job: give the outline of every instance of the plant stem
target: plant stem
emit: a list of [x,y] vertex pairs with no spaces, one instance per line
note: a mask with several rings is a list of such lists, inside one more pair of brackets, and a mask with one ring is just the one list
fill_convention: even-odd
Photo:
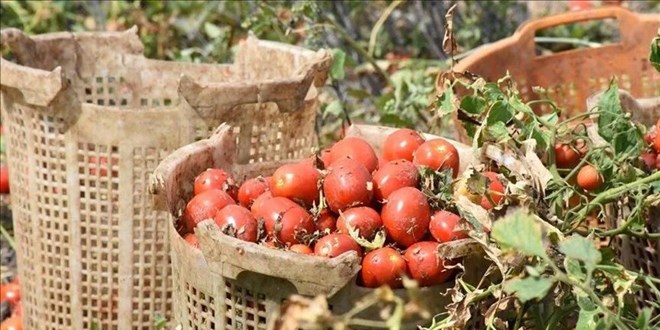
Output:
[[5,238],[12,249],[12,250],[16,251],[16,245],[15,241],[12,237],[6,230],[4,227],[5,226],[0,225],[0,232],[4,238]]
[[394,9],[406,0],[395,0],[388,6],[379,18],[374,25],[370,34],[369,42],[368,47],[368,54],[373,57],[376,40],[377,36],[386,20],[390,16]]

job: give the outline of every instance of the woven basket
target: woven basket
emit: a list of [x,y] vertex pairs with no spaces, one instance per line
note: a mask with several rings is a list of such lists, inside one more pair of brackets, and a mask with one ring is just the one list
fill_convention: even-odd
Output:
[[[517,85],[523,99],[529,101],[540,97],[531,89],[536,86],[544,88],[550,97],[563,111],[564,116],[585,112],[586,99],[593,94],[606,88],[613,77],[617,77],[620,87],[629,91],[636,98],[660,96],[660,74],[650,64],[648,60],[651,40],[655,37],[660,27],[660,14],[637,14],[621,7],[612,6],[585,11],[571,12],[529,21],[519,27],[513,36],[483,47],[459,62],[453,70],[459,72],[469,71],[483,77],[488,81],[495,81],[509,73]],[[620,29],[620,42],[596,48],[577,49],[548,55],[537,56],[535,52],[536,46],[534,37],[537,31],[557,26],[604,19],[617,19]],[[455,116],[460,141],[466,143],[471,141]],[[436,86],[439,92],[443,88],[441,79],[436,79]],[[548,110],[542,106],[538,110],[543,111]]]
[[[237,148],[236,137],[230,125],[222,125],[210,139],[196,142],[179,149],[161,163],[155,172],[152,181],[152,189],[156,195],[156,204],[167,209],[172,216],[169,227],[172,250],[174,281],[174,316],[176,323],[186,329],[266,329],[286,299],[292,294],[315,296],[321,294],[330,296],[329,304],[334,313],[345,313],[370,290],[356,285],[355,279],[360,267],[359,260],[353,252],[331,259],[300,255],[238,240],[222,234],[212,220],[201,221],[196,231],[202,250],[194,248],[182,239],[175,229],[175,223],[192,194],[192,183],[196,175],[207,168],[221,168],[230,172],[239,182],[257,175],[267,175],[283,164],[311,154],[311,148],[300,148],[300,154],[289,155],[283,154],[281,160],[244,164],[233,157]],[[351,126],[346,135],[362,137],[374,146],[378,154],[383,140],[394,129],[366,126]],[[454,283],[447,283],[442,285],[421,289],[420,299],[435,313],[442,312],[450,298],[439,294]],[[478,281],[481,268],[485,263],[481,255],[470,255],[465,260],[466,274]],[[303,138],[305,133],[295,128],[312,127],[312,122],[286,122],[283,130],[297,134],[297,138]],[[373,320],[379,319],[378,310],[373,308],[360,313],[358,317]],[[471,160],[471,148],[457,143],[460,154]],[[411,320],[403,328],[415,329],[417,320]],[[405,296],[404,290],[396,290],[398,295]],[[461,170],[465,169],[468,162],[462,161]]]
[[[2,30],[2,42],[10,47],[19,64],[1,59],[1,110],[7,138],[14,220],[24,312],[24,324],[27,329],[91,329],[95,323],[102,329],[151,329],[157,315],[170,316],[172,295],[167,213],[153,210],[148,187],[148,177],[162,159],[178,147],[206,137],[222,122],[232,122],[246,118],[263,118],[264,113],[282,112],[281,122],[256,122],[235,128],[243,146],[238,159],[258,161],[272,155],[266,150],[249,148],[251,140],[277,139],[269,133],[284,121],[297,119],[299,107],[315,107],[313,81],[323,83],[331,58],[325,50],[316,53],[295,47],[248,38],[240,47],[234,64],[213,65],[177,63],[145,59],[142,46],[134,28],[120,33],[56,33],[29,37],[15,29]],[[285,154],[315,143],[310,139],[299,139],[282,146]],[[305,113],[312,119],[316,108],[308,108]]]

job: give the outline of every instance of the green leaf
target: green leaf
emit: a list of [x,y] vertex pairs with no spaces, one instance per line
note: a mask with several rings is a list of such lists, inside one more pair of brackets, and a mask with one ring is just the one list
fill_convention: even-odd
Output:
[[554,283],[552,279],[541,277],[528,277],[524,279],[515,279],[505,282],[504,287],[504,291],[510,294],[514,293],[522,303],[526,302],[533,299],[539,299],[545,297]]
[[343,112],[343,108],[342,103],[338,100],[334,100],[325,107],[323,116],[325,117],[328,115],[332,115],[337,117],[341,116]]
[[468,95],[462,99],[460,104],[460,108],[466,112],[472,114],[480,114],[484,112],[486,108],[486,101],[481,97],[472,95]]
[[223,30],[219,27],[209,22],[205,22],[203,27],[205,33],[209,38],[214,39],[218,38],[223,34]]
[[575,234],[567,239],[559,243],[559,250],[565,255],[570,258],[584,262],[588,272],[590,274],[596,266],[601,262],[602,258],[600,251],[594,246],[594,241],[576,234]]
[[636,323],[637,329],[640,330],[650,329],[650,320],[652,316],[652,309],[647,307],[642,309],[637,318]]
[[414,124],[405,118],[404,118],[400,115],[396,113],[386,113],[382,115],[380,119],[380,123],[388,125],[392,125],[396,127],[400,127],[413,128],[416,126]]
[[494,103],[490,110],[486,121],[488,125],[494,124],[496,123],[500,123],[504,124],[510,121],[513,117],[512,113],[508,106],[508,104],[502,101],[497,101],[499,102]]
[[654,38],[651,45],[651,52],[650,50],[649,60],[656,70],[660,72],[660,36],[659,36],[655,38]]
[[165,329],[167,325],[167,319],[161,315],[157,314],[154,318],[154,324],[156,329],[159,330]]
[[569,277],[581,282],[585,280],[586,279],[586,275],[580,264],[577,260],[569,258],[565,258],[564,261],[564,266]]
[[[438,97],[436,105],[440,111],[439,116],[442,116],[453,113],[456,110],[453,103],[454,99],[454,94],[451,85],[448,89],[447,87],[444,92]],[[462,102],[461,105],[462,107]]]
[[361,246],[368,250],[372,250],[377,249],[383,247],[386,240],[386,236],[383,230],[379,230],[372,241],[369,241],[361,236],[358,228],[348,224],[348,232],[352,239]]
[[344,68],[346,57],[346,53],[342,50],[336,47],[333,51],[333,62],[330,68],[330,77],[336,80],[343,80],[345,76],[345,72]]
[[492,231],[492,238],[496,241],[504,248],[514,250],[529,256],[535,256],[546,257],[546,253],[543,245],[541,225],[527,210],[519,209],[497,221],[494,225]]
[[498,142],[503,143],[510,141],[511,137],[506,126],[504,122],[496,122],[486,127],[486,132],[493,138]]
[[591,330],[596,329],[597,324],[597,320],[596,316],[598,314],[596,310],[590,310],[581,309],[579,313],[578,320],[575,330]]
[[603,137],[607,141],[612,141],[613,138],[616,132],[614,124],[619,117],[623,115],[623,110],[619,98],[618,87],[614,79],[612,80],[608,88],[601,96],[598,102],[598,108],[600,112],[598,116],[598,127],[599,135]]

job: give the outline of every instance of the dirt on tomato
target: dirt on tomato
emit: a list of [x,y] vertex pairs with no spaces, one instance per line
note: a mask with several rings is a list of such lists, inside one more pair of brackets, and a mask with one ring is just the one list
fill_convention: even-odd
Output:
[[384,247],[372,251],[366,254],[362,261],[362,267],[360,273],[360,284],[369,288],[375,288],[386,285],[394,289],[403,287],[402,282],[402,278],[407,272],[407,263],[403,256],[396,250],[390,247]]
[[452,274],[451,270],[445,268],[445,260],[438,255],[438,247],[440,243],[436,242],[424,241],[412,245],[406,249],[404,256],[406,260],[410,276],[417,281],[422,286],[431,286],[440,284],[446,282]]
[[228,205],[217,213],[214,219],[221,231],[225,234],[244,241],[252,242],[256,242],[258,238],[258,225],[256,220],[248,209],[242,206],[236,205]]
[[355,251],[360,257],[362,254],[362,249],[349,235],[343,234],[335,234],[337,233],[327,235],[319,239],[316,244],[314,250],[315,255],[325,257],[333,258],[349,251]]
[[387,136],[383,146],[383,157],[386,161],[390,161],[404,159],[409,161],[413,161],[413,154],[426,140],[416,131],[409,129],[399,129]]
[[330,150],[331,167],[336,162],[347,158],[355,160],[361,164],[371,173],[377,169],[378,165],[378,158],[373,148],[364,139],[357,137],[346,137],[332,146]]
[[380,215],[377,211],[370,207],[362,206],[350,208],[341,213],[337,220],[337,233],[349,234],[349,228],[357,229],[359,236],[369,241],[373,240],[377,232],[383,225]]
[[374,192],[376,200],[380,202],[384,202],[392,192],[404,187],[418,187],[420,176],[417,167],[411,162],[407,160],[395,160],[387,163],[376,171],[373,176]]
[[388,238],[403,247],[408,247],[422,239],[428,231],[431,215],[431,210],[425,195],[420,190],[410,187],[405,187],[391,193],[386,204],[382,207],[381,218]]
[[324,180],[323,187],[324,196],[331,211],[338,213],[352,207],[364,205],[371,205],[373,194],[373,186],[372,177],[369,171],[360,163],[352,159],[340,159],[332,164]]
[[418,166],[427,166],[435,170],[440,170],[451,169],[453,177],[456,178],[459,171],[459,155],[457,149],[450,143],[446,140],[441,138],[435,138],[437,139],[429,140],[420,145],[414,153],[413,159],[413,163]]

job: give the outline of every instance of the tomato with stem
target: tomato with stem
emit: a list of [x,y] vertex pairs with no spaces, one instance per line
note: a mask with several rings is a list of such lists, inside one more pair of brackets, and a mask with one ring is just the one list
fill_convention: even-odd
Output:
[[333,258],[341,255],[344,253],[351,251],[355,251],[360,257],[362,254],[362,249],[349,235],[343,234],[335,234],[337,233],[327,235],[319,239],[316,244],[314,250],[315,255],[325,257]]
[[427,166],[434,170],[439,170],[452,169],[452,177],[456,178],[459,171],[459,155],[457,149],[450,143],[446,140],[441,138],[436,138],[425,142],[414,152],[413,159],[413,163],[418,166]]
[[440,243],[436,242],[424,241],[412,245],[406,249],[404,256],[406,260],[410,276],[418,282],[420,286],[432,286],[446,282],[452,274],[451,270],[445,267],[445,260],[438,255],[438,247]]
[[429,227],[429,230],[432,236],[439,242],[447,242],[460,239],[468,238],[469,236],[465,231],[457,229],[457,226],[460,221],[460,217],[454,213],[444,210],[439,210],[432,215]]
[[244,241],[252,242],[256,242],[258,238],[258,225],[256,220],[250,212],[249,210],[242,206],[236,205],[229,205],[219,211],[218,211],[214,219],[221,231],[225,234]]
[[578,187],[588,191],[593,191],[598,189],[604,184],[604,180],[601,174],[594,166],[590,165],[584,165],[579,171],[577,177],[577,183]]
[[207,219],[211,219],[215,217],[216,213],[228,205],[235,204],[235,201],[224,190],[207,190],[193,197],[187,204],[182,217],[184,227],[186,231],[192,233],[197,224],[202,221]]
[[383,224],[379,213],[372,208],[364,206],[350,208],[341,213],[336,224],[338,233],[349,234],[349,227],[357,230],[359,236],[369,241],[373,240],[376,234]]

